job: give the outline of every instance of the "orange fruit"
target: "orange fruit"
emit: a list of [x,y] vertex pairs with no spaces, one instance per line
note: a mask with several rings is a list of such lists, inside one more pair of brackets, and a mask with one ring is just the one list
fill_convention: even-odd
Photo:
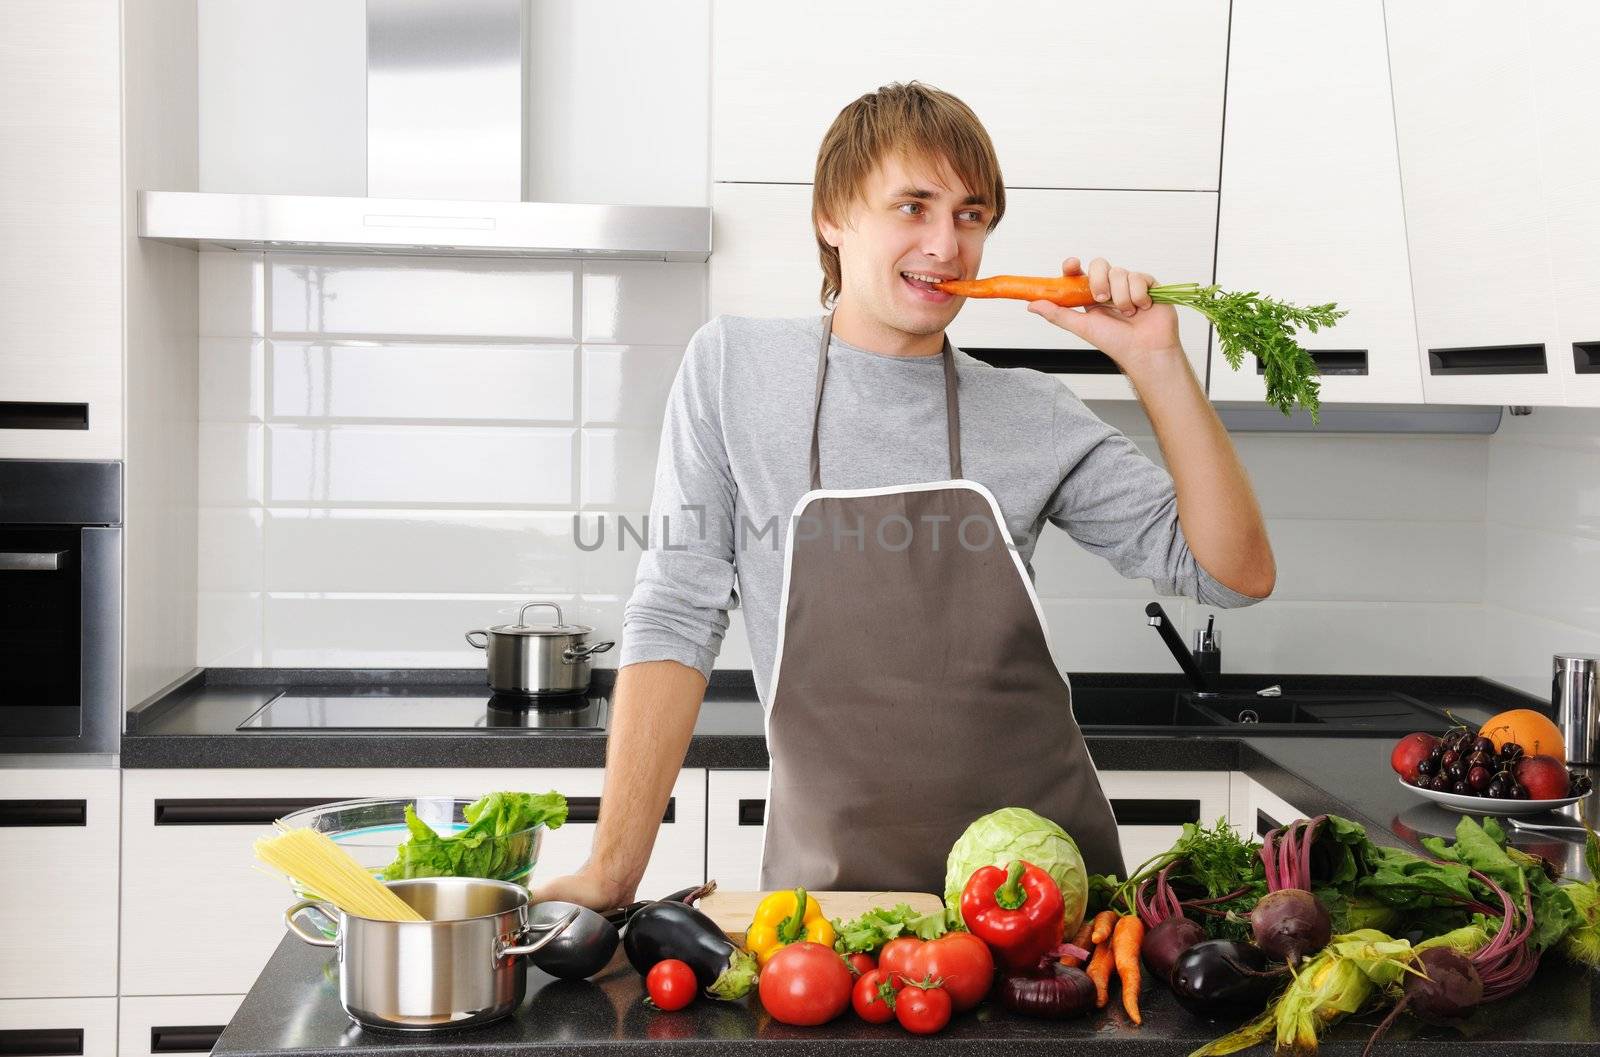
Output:
[[1515,709],[1498,714],[1487,721],[1480,729],[1480,736],[1488,737],[1494,744],[1497,750],[1507,743],[1515,743],[1521,746],[1527,756],[1548,755],[1562,761],[1566,759],[1564,740],[1558,727],[1547,716],[1530,709]]

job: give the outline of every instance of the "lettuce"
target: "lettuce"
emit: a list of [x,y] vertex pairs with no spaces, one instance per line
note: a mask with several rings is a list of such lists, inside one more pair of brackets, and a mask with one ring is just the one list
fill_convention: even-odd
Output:
[[534,834],[527,831],[536,826],[558,828],[567,820],[567,799],[555,791],[546,793],[494,792],[469,805],[463,812],[469,826],[449,836],[440,836],[416,815],[412,805],[405,807],[405,818],[410,837],[396,848],[396,859],[381,871],[382,880],[450,876],[513,879],[532,863]]

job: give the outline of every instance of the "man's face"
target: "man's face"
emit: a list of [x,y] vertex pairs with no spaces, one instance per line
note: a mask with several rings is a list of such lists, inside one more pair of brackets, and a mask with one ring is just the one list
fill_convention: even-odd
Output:
[[840,308],[846,307],[859,319],[915,336],[941,333],[959,311],[960,299],[934,289],[916,276],[944,279],[976,278],[993,209],[983,193],[967,188],[946,161],[914,162],[892,154],[879,163],[843,224],[825,220],[818,225],[825,239],[839,249],[841,268]]

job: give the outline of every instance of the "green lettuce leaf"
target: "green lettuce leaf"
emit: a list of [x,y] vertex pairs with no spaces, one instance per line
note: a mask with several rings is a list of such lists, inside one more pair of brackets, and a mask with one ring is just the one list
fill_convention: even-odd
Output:
[[[1579,916],[1568,896],[1546,872],[1541,861],[1506,845],[1506,836],[1494,818],[1487,819],[1481,826],[1469,816],[1463,816],[1458,823],[1455,843],[1447,845],[1440,837],[1423,838],[1423,845],[1440,858],[1459,863],[1483,873],[1508,892],[1519,907],[1526,892],[1531,903],[1535,927],[1528,941],[1535,950],[1542,950],[1556,943],[1579,922]],[[1492,894],[1474,884],[1475,897],[1494,904]]]
[[907,904],[901,903],[891,908],[873,908],[859,917],[848,922],[833,920],[836,937],[834,945],[837,951],[844,954],[875,951],[891,940],[906,933],[924,940],[935,939],[950,930],[947,912],[943,910],[920,914]]
[[559,828],[567,818],[567,801],[561,794],[553,791],[542,794],[519,792],[493,792],[470,805],[462,812],[469,826],[454,835],[441,836],[416,816],[411,804],[405,807],[405,818],[410,838],[396,848],[396,858],[379,875],[384,880],[427,877],[457,876],[505,879],[517,874],[531,859],[533,834],[524,832],[536,826]]

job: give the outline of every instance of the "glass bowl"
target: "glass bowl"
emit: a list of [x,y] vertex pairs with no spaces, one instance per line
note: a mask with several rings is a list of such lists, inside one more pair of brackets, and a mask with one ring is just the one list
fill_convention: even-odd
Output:
[[[396,859],[396,848],[411,837],[405,821],[405,807],[412,806],[417,816],[443,838],[468,828],[464,812],[476,798],[438,797],[416,797],[352,800],[329,803],[290,813],[280,821],[289,828],[309,828],[325,834],[376,877]],[[525,885],[537,861],[545,828],[542,824],[508,834],[486,837],[473,858],[497,864],[492,874],[466,873]],[[290,884],[298,899],[316,897],[291,878]]]

